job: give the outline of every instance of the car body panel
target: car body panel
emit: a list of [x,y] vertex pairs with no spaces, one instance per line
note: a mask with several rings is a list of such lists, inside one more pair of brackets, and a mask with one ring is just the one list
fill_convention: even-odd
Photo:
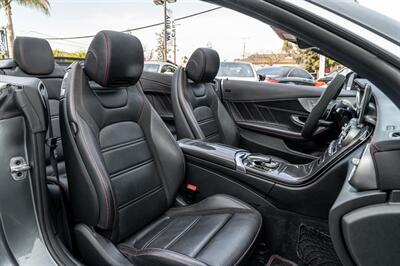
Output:
[[[303,69],[297,67],[283,66],[273,66],[271,67],[267,67],[261,68],[257,70],[257,74],[265,76],[265,81],[272,83],[285,83],[303,85],[314,86],[314,79],[311,74],[307,71]],[[301,71],[301,75],[296,74],[296,71]]]
[[[26,119],[22,115],[5,118],[0,118],[0,145],[1,149],[0,160],[0,176],[2,177],[0,181],[0,218],[1,222],[0,229],[0,265],[56,265],[49,252],[44,242],[42,234],[39,227],[32,184],[34,182],[33,177],[29,171],[25,178],[16,180],[11,176],[10,169],[10,158],[21,156],[33,166],[33,159],[29,157],[28,150],[29,145]],[[22,79],[0,76],[0,89],[5,89],[6,80],[19,83]]]

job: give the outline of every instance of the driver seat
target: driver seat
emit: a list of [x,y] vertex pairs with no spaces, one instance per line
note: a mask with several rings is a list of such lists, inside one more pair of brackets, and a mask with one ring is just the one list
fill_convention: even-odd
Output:
[[[179,67],[173,76],[171,92],[173,110],[178,140],[186,138],[202,140],[208,142],[221,143],[235,147],[239,147],[240,143],[240,135],[237,126],[224,106],[214,89],[215,84],[214,80],[219,70],[220,63],[220,59],[218,54],[215,50],[207,48],[198,48],[192,55],[187,64],[186,68]],[[286,160],[275,156],[267,155],[277,161],[286,162]]]
[[218,72],[220,63],[220,59],[218,54],[215,50],[206,48],[198,48],[192,55],[189,60],[185,69],[181,67],[175,73],[173,78],[171,91],[174,116],[178,139],[186,138],[203,140],[209,142],[221,143],[238,147],[240,136],[237,127],[235,123],[221,102],[214,89],[214,80]]

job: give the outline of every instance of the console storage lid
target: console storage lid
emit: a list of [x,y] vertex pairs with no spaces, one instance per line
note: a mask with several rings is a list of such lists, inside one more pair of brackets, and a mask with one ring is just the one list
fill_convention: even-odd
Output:
[[199,140],[183,139],[178,141],[179,145],[183,151],[185,155],[189,155],[197,158],[206,160],[213,163],[233,169],[236,169],[236,163],[235,156],[240,152],[247,152],[245,150],[227,145],[223,144],[206,142]]

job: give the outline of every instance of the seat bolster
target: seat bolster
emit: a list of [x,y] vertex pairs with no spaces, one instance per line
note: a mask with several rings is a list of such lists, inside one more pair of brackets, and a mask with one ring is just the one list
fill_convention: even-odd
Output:
[[172,135],[158,114],[146,98],[141,88],[140,92],[145,100],[144,108],[141,116],[138,122],[142,128],[147,140],[149,147],[153,154],[158,171],[158,173],[164,186],[165,194],[167,198],[168,207],[172,205],[178,191],[179,186],[183,181],[185,170],[185,163],[183,153]]
[[221,101],[213,90],[214,97],[213,97],[216,102],[217,100],[216,106],[217,110],[216,111],[216,115],[219,125],[221,133],[222,133],[223,143],[236,147],[240,146],[239,145],[240,139],[240,135],[237,127],[234,121],[231,116],[223,105]]
[[154,265],[177,266],[181,265],[202,266],[206,266],[207,264],[195,259],[173,251],[164,249],[154,248],[149,248],[140,250],[124,245],[119,246],[120,251],[134,263],[138,263],[140,265]]
[[188,138],[193,139],[205,139],[205,137],[193,114],[193,111],[189,101],[185,96],[185,90],[187,90],[187,78],[185,70],[181,66],[175,73],[173,77],[172,85],[171,89],[172,105],[174,114],[174,118],[177,131],[178,139]]
[[[61,121],[63,146],[67,165],[67,170],[71,199],[71,204],[73,211],[75,220],[84,224],[96,226],[102,229],[109,230],[114,226],[116,218],[116,203],[114,194],[107,171],[102,157],[97,139],[98,129],[91,115],[87,112],[86,99],[95,98],[82,68],[79,64],[74,63],[71,68],[68,77],[64,80],[66,89],[65,99],[62,100]],[[70,124],[75,124],[78,132],[73,132]]]

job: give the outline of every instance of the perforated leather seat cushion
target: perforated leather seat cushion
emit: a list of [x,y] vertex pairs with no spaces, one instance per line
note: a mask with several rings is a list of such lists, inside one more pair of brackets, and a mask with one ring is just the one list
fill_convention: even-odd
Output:
[[132,237],[128,238],[119,245],[120,250],[134,262],[144,261],[169,265],[173,263],[195,265],[234,265],[242,259],[256,238],[261,227],[261,217],[259,213],[245,203],[226,195],[217,195],[208,198],[199,203],[186,207],[169,209],[161,218]]

